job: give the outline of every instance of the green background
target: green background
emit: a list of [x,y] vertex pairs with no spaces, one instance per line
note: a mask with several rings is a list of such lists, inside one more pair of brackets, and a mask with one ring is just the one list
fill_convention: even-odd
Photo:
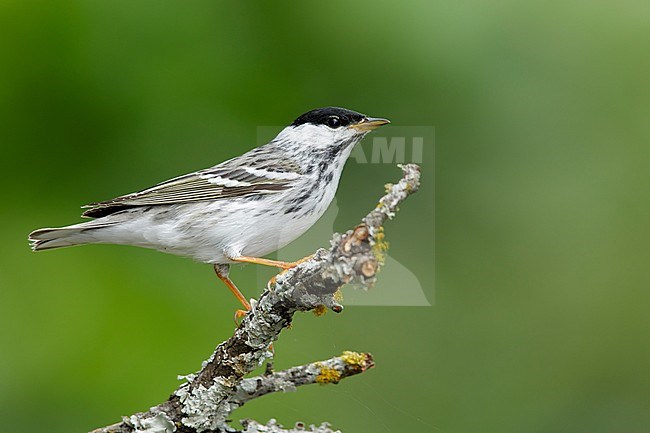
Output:
[[[318,106],[339,105],[390,118],[395,126],[431,125],[436,127],[435,163],[424,165],[425,187],[386,228],[392,256],[418,275],[432,307],[349,307],[342,315],[300,316],[276,345],[278,368],[323,359],[349,349],[373,352],[378,368],[335,386],[303,388],[296,393],[264,397],[236,412],[232,417],[278,418],[283,424],[331,422],[344,432],[647,432],[650,419],[648,167],[650,106],[650,10],[647,1],[421,1],[235,2],[105,1],[68,2],[3,0],[0,4],[0,136],[1,154],[0,299],[0,430],[4,432],[84,432],[160,402],[177,386],[176,375],[193,371],[232,330],[233,299],[204,264],[133,247],[91,246],[33,255],[25,239],[32,229],[78,222],[79,205],[143,188],[167,178],[211,165],[251,148],[259,125],[285,125],[302,112]],[[399,172],[389,164],[367,166],[348,164],[341,182],[335,228],[351,227]],[[249,296],[257,296],[255,267],[234,270],[234,278]],[[435,203],[435,271],[432,245]]]

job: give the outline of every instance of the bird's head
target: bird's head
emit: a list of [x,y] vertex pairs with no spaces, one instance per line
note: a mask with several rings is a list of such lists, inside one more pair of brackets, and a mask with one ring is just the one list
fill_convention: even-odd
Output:
[[390,123],[387,119],[370,117],[348,109],[335,107],[327,107],[312,110],[300,116],[290,125],[281,132],[276,139],[278,141],[295,143],[309,148],[302,151],[309,149],[319,151],[340,152],[351,147],[358,142],[369,132],[383,125]]

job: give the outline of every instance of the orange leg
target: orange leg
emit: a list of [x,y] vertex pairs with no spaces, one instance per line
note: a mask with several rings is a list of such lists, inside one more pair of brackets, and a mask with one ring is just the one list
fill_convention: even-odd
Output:
[[288,270],[313,257],[313,255],[299,260],[294,262],[289,262],[273,260],[269,259],[252,257],[246,256],[240,256],[230,259],[237,262],[258,264],[268,266],[276,267],[284,270]]
[[[251,308],[249,303],[233,282],[228,276],[229,270],[229,265],[215,264],[214,269],[217,276],[230,290],[245,308],[248,312]],[[237,318],[243,316],[246,312],[239,309],[235,314]]]
[[[237,309],[234,314],[234,320],[237,326],[239,326],[238,320],[243,317],[251,310],[251,306],[244,296],[239,290],[234,283],[228,276],[230,266],[226,264],[215,264],[214,269],[217,276],[231,291],[235,296],[242,304],[246,310]],[[269,345],[269,350],[273,351],[273,344]]]

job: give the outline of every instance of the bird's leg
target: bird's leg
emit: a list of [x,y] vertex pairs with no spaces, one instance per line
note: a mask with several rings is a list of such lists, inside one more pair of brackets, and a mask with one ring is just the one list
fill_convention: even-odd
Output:
[[294,262],[290,262],[280,261],[262,258],[253,257],[245,256],[240,256],[231,258],[231,260],[244,263],[250,263],[263,265],[268,266],[276,267],[285,270],[287,270],[297,266],[305,261],[310,259],[314,256],[312,255],[306,257]]
[[229,277],[229,272],[230,266],[227,264],[215,264],[214,269],[217,276],[230,290],[240,302],[246,310],[242,310],[238,309],[235,313],[235,321],[237,324],[237,319],[243,317],[247,312],[251,310],[251,306],[244,296]]

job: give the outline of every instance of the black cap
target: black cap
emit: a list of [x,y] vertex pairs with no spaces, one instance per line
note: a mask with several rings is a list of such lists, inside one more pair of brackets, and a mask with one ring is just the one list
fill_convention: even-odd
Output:
[[317,125],[326,125],[331,127],[346,126],[357,123],[363,120],[366,116],[357,112],[343,108],[335,107],[325,107],[323,108],[315,109],[303,114],[294,121],[290,126],[298,126],[307,123]]

